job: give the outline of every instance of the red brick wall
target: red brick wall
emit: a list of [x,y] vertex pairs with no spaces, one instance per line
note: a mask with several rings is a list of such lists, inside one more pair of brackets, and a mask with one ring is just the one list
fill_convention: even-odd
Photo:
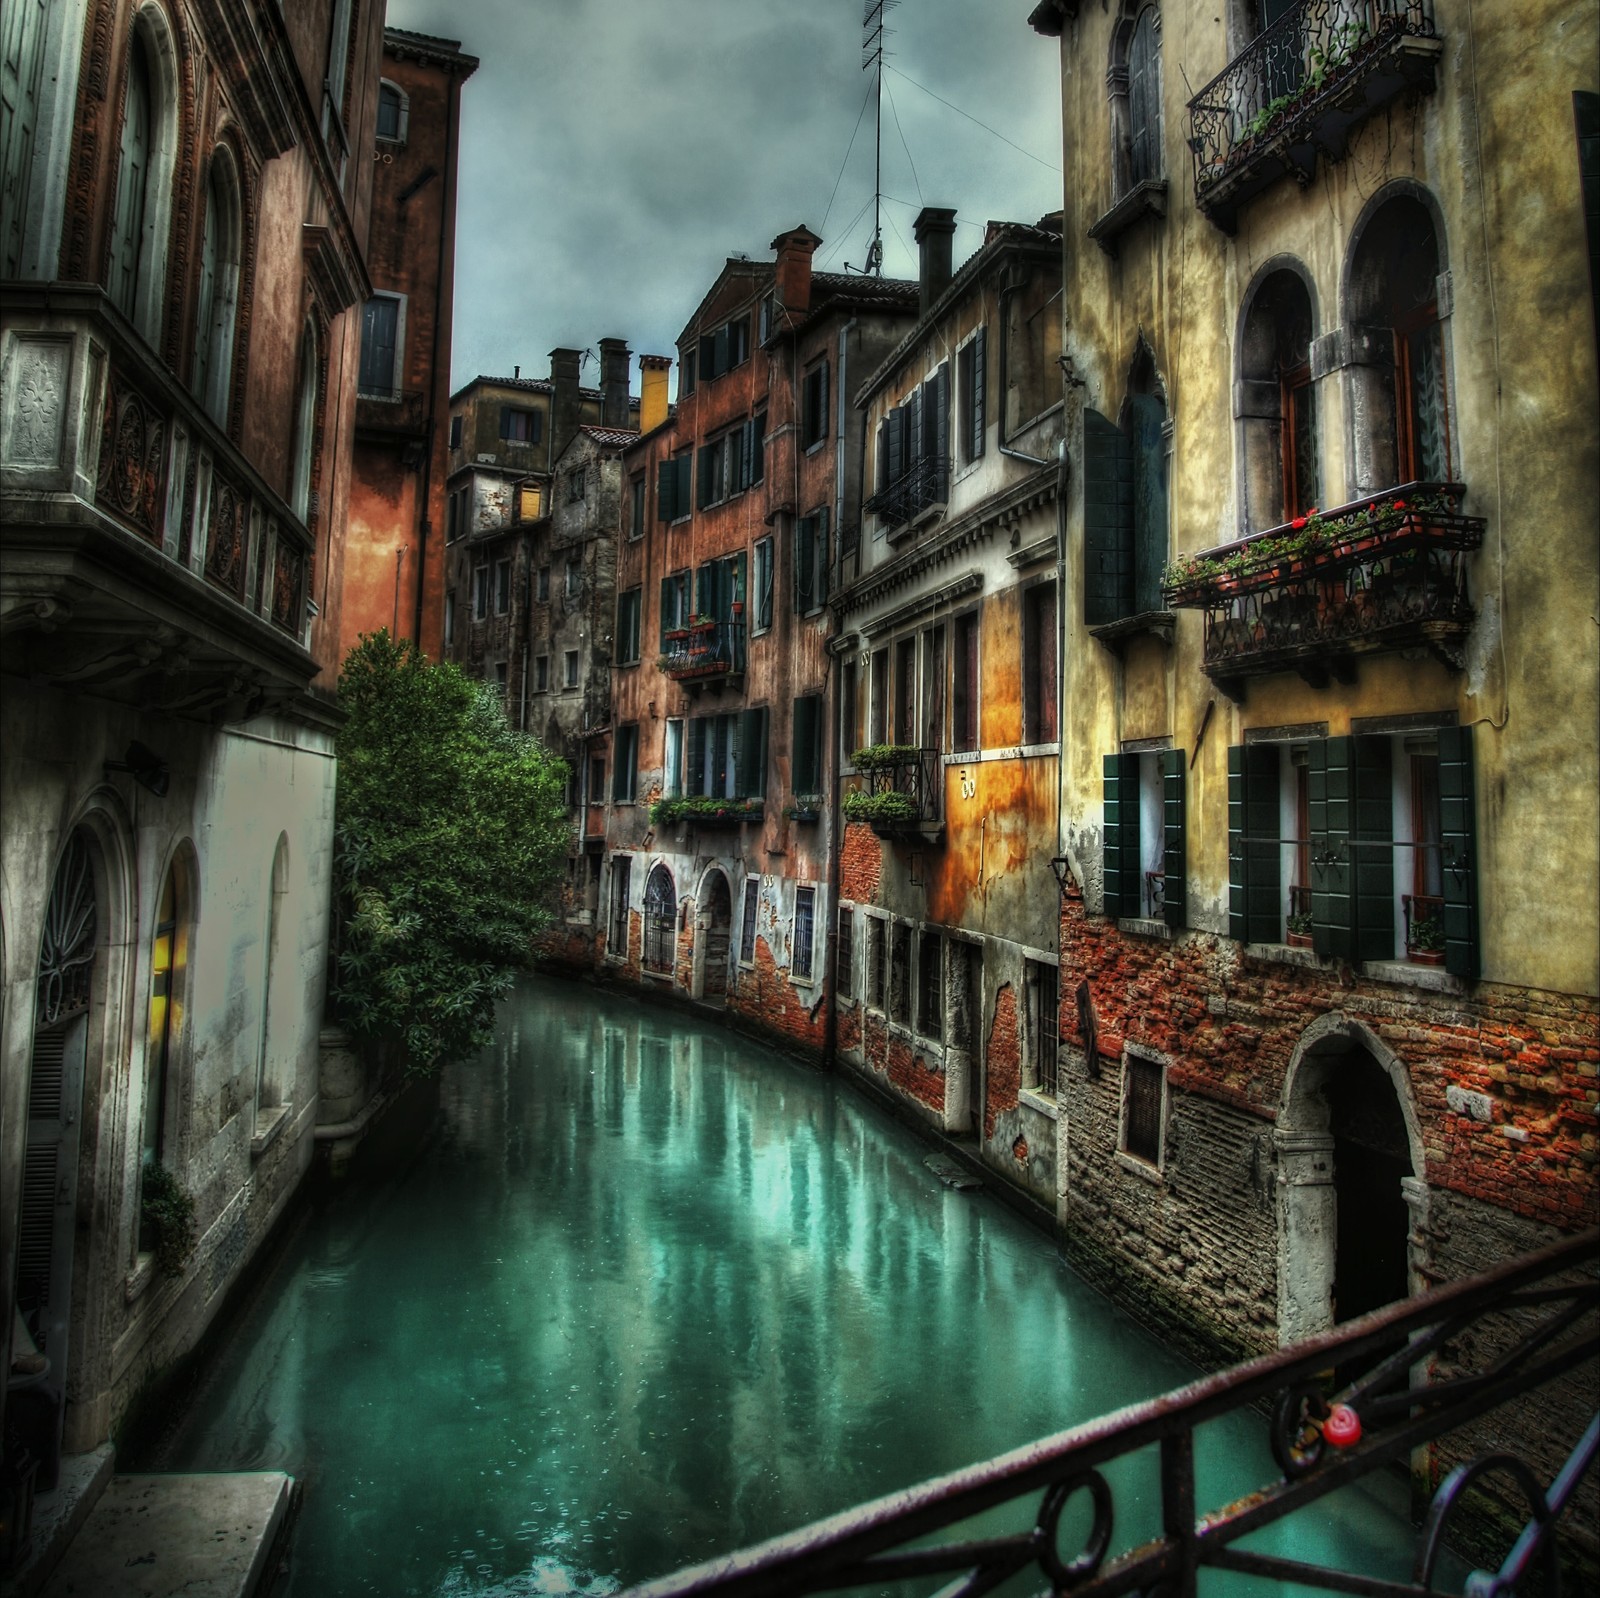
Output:
[[1018,1108],[1021,1082],[1021,1060],[1020,1031],[1015,989],[1008,982],[997,991],[986,1048],[984,1135],[986,1140],[993,1138],[997,1116]]
[[839,897],[860,904],[877,904],[882,868],[883,844],[868,825],[858,822],[845,825],[841,855]]
[[942,1114],[945,1095],[945,1079],[944,1074],[931,1068],[921,1054],[916,1052],[908,1041],[898,1036],[889,1039],[887,1065],[889,1081],[894,1088],[929,1109]]
[[820,1054],[825,1044],[826,1026],[821,986],[802,989],[790,981],[787,970],[778,966],[766,939],[758,935],[755,941],[754,970],[738,968],[735,991],[729,997],[729,1008],[769,1031],[780,1034],[809,1053]]

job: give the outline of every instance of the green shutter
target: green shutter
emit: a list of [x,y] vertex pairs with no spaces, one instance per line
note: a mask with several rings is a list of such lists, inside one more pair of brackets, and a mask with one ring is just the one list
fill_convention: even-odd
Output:
[[1117,919],[1137,917],[1141,910],[1140,878],[1139,761],[1137,754],[1109,754],[1103,758],[1103,845],[1105,914]]
[[1278,817],[1279,748],[1272,743],[1231,746],[1228,753],[1229,785],[1229,937],[1244,943],[1277,943],[1282,937],[1280,846]]
[[826,602],[829,591],[829,511],[826,506],[819,510],[815,519],[816,527],[813,552],[814,590],[814,604],[819,607]]
[[658,463],[657,492],[658,520],[662,522],[669,522],[676,517],[675,499],[676,481],[676,463],[670,459]]
[[797,614],[808,614],[814,607],[813,580],[815,535],[815,525],[812,518],[806,517],[796,521],[793,541],[795,607]]
[[704,793],[706,789],[707,719],[703,717],[690,721],[688,768],[685,783],[685,793],[692,796]]
[[735,765],[735,793],[742,797],[759,797],[764,791],[766,746],[765,731],[766,709],[758,708],[741,711],[736,723],[736,741],[733,753]]
[[670,577],[661,579],[660,592],[660,644],[664,651],[667,644],[666,632],[675,624],[671,621],[672,611],[671,603],[674,579]]
[[1186,755],[1180,748],[1161,752],[1164,836],[1164,918],[1168,926],[1176,930],[1186,926]]
[[1095,411],[1084,412],[1084,615],[1087,626],[1114,622],[1132,612],[1133,461],[1130,441],[1120,429]]
[[696,570],[694,589],[694,613],[701,617],[716,618],[716,564],[708,561],[701,564]]
[[984,455],[985,441],[986,347],[986,327],[979,327],[972,343],[971,438],[970,444],[971,458],[976,459]]
[[819,786],[818,757],[821,700],[819,696],[809,695],[794,699],[791,738],[791,775],[792,787],[795,794],[815,793]]
[[1442,854],[1442,892],[1444,900],[1445,965],[1448,972],[1465,980],[1477,980],[1482,972],[1479,937],[1475,813],[1475,769],[1472,727],[1442,728],[1438,734]]
[[712,501],[714,490],[712,479],[712,469],[716,456],[710,448],[702,448],[699,453],[698,494],[697,503],[699,508],[704,508]]
[[1353,738],[1345,736],[1308,743],[1308,804],[1311,839],[1313,944],[1318,954],[1350,961],[1356,957],[1355,912],[1356,899],[1351,844],[1355,818],[1353,756]]
[[1145,613],[1161,609],[1160,580],[1168,549],[1167,466],[1164,426],[1167,414],[1159,398],[1138,394],[1129,401],[1133,463],[1133,502],[1129,604],[1132,613]]
[[899,481],[906,471],[905,448],[905,413],[903,407],[895,407],[889,412],[886,423],[887,474],[884,487],[891,486]]
[[1393,823],[1393,781],[1390,739],[1382,736],[1358,736],[1353,739],[1355,830],[1352,838],[1355,898],[1356,957],[1363,961],[1384,961],[1396,958]]
[[818,441],[825,439],[829,433],[829,369],[828,364],[825,359],[818,369],[818,413],[814,439]]

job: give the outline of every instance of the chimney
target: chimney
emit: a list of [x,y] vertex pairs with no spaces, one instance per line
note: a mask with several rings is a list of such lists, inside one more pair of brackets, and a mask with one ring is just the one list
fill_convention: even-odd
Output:
[[554,388],[552,414],[550,457],[552,462],[576,434],[580,420],[579,379],[581,352],[574,349],[558,348],[550,351],[551,379]]
[[809,309],[811,284],[811,258],[822,240],[802,224],[772,241],[771,247],[776,253],[775,284],[777,305],[797,317],[804,316]]
[[672,357],[656,355],[641,355],[639,359],[641,390],[641,399],[639,425],[641,433],[649,433],[666,420],[668,413],[668,374],[672,365]]
[[925,206],[914,222],[914,234],[919,246],[919,277],[920,283],[919,316],[925,316],[950,282],[952,275],[952,238],[955,226],[955,209]]
[[627,428],[629,424],[629,387],[630,353],[626,341],[618,338],[602,338],[599,342],[602,397],[602,425],[614,428]]

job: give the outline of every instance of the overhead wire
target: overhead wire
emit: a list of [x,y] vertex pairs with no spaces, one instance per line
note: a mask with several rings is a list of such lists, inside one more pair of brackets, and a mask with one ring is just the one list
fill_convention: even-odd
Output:
[[885,63],[885,70],[904,79],[908,83],[991,134],[1002,142],[1059,175],[1063,170],[1053,163],[1043,159],[953,103],[928,88],[900,70]]
[[908,162],[919,197],[919,201],[925,203],[914,161],[901,125],[892,90],[886,85],[891,110]]
[[832,190],[819,232],[825,236],[825,228],[856,138],[863,118],[866,106],[871,95],[872,87],[869,83],[868,89],[863,98],[856,123]]

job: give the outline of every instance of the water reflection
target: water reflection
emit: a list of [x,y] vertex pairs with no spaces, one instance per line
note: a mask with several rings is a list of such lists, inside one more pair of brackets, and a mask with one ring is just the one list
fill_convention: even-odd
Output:
[[[290,1590],[300,1595],[596,1593],[752,1541],[1176,1385],[1192,1375],[1065,1271],[1046,1241],[987,1195],[947,1191],[922,1164],[924,1147],[831,1081],[736,1038],[576,986],[534,980],[507,1007],[495,1047],[444,1079],[437,1127],[424,1154],[397,1179],[347,1190],[303,1229],[160,1464],[169,1469],[289,1468],[307,1483]],[[1301,1557],[1336,1550],[1368,1569],[1403,1575],[1407,1532],[1369,1499],[1353,1498],[1297,1537]],[[1271,1472],[1257,1427],[1239,1420],[1201,1437],[1202,1499],[1260,1484]],[[1155,1470],[1133,1460],[1122,1466],[1118,1543],[1156,1530]]]

